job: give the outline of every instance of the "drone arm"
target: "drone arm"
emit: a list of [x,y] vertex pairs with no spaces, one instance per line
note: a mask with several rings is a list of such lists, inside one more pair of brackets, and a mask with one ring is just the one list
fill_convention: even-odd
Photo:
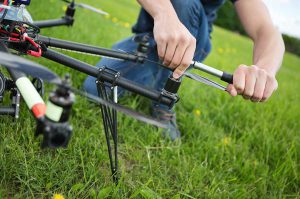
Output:
[[34,22],[34,25],[38,26],[40,28],[44,28],[60,26],[72,26],[74,22],[75,9],[75,5],[74,2],[71,2],[67,8],[64,16],[60,19],[47,20],[43,21],[38,21]]
[[[160,95],[162,94],[158,91],[150,89],[136,83],[125,78],[121,77],[116,78],[114,75],[107,73],[103,71],[100,76],[100,78],[107,82],[111,83],[126,89],[130,91],[151,99],[156,101],[160,101],[163,104],[170,106],[174,103],[173,99],[170,98],[166,96]],[[75,59],[62,54],[52,50],[48,49],[48,50],[43,52],[42,56],[46,58],[74,69],[94,77],[98,78],[100,73],[99,69],[95,67]]]
[[38,40],[40,41],[47,46],[49,46],[68,50],[72,50],[75,51],[88,53],[101,56],[110,57],[118,59],[131,61],[135,62],[137,61],[141,62],[143,61],[139,56],[126,53],[127,52],[121,52],[114,50],[102,48],[97,47],[89,45],[79,43],[67,41],[43,36],[39,36]]
[[41,28],[46,28],[60,26],[72,26],[74,21],[74,19],[69,17],[64,17],[60,19],[47,20],[39,21],[35,21],[33,24],[38,27]]

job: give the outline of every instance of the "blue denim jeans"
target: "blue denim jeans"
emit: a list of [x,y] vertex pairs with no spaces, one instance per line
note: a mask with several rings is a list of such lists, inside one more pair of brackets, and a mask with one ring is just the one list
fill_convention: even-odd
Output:
[[[171,0],[172,4],[180,20],[190,32],[197,40],[196,52],[195,53],[194,60],[203,61],[208,54],[211,48],[209,32],[209,25],[204,8],[203,7],[200,0]],[[128,61],[123,61],[105,58],[103,58],[97,65],[97,67],[105,66],[120,72],[123,77],[143,85],[160,91],[164,86],[167,79],[170,76],[171,72],[153,63],[146,62],[142,64],[140,63],[135,63]],[[133,29],[135,35],[125,39],[117,43],[113,46],[113,49],[120,50],[131,53],[135,52],[138,44],[133,41],[134,36],[141,35],[148,34],[153,35],[153,20],[149,14],[142,8],[137,22]],[[91,94],[97,95],[97,91],[94,77],[88,77],[84,83],[84,89]],[[147,56],[150,59],[157,62],[159,61],[156,44],[152,35],[150,39],[150,49]]]

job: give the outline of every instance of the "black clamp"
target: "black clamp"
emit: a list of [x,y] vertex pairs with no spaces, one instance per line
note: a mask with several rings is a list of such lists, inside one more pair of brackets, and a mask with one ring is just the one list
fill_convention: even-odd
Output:
[[141,36],[136,36],[134,39],[135,42],[139,44],[138,45],[136,53],[137,57],[137,62],[142,63],[144,63],[145,59],[146,57],[147,59],[147,54],[150,46],[149,39],[150,39],[150,35],[148,34]]
[[99,84],[105,85],[104,83],[103,76],[104,72],[106,75],[111,75],[113,77],[113,81],[109,84],[105,86],[107,86],[111,88],[111,90],[116,86],[117,86],[118,79],[121,77],[121,73],[118,71],[112,69],[105,66],[101,67],[97,70],[99,71],[97,77],[96,82],[97,86]]
[[117,80],[120,78],[121,74],[122,73],[118,72],[114,75],[114,79],[111,85],[111,90],[113,90],[116,85],[117,87]]
[[164,88],[162,89],[161,96],[162,98],[162,96],[170,98],[172,101],[172,102],[169,106],[170,110],[180,99],[179,95],[177,93],[180,87],[181,83],[181,78],[177,79],[173,78],[172,74],[168,79],[166,83]]

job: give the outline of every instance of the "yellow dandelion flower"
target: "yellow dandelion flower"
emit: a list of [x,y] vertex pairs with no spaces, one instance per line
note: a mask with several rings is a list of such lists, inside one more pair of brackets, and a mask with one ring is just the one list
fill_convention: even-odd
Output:
[[255,161],[254,159],[253,164],[255,168],[258,164],[258,161],[256,160]]
[[200,116],[201,115],[201,111],[198,109],[197,108],[194,112],[194,113],[196,116]]
[[130,23],[126,22],[122,25],[126,28],[129,28],[130,27]]
[[230,144],[231,142],[231,141],[230,137],[224,137],[222,140],[222,144],[226,146]]
[[220,54],[221,54],[225,51],[224,50],[223,48],[219,48],[217,49]]
[[112,20],[113,23],[117,23],[118,21],[119,20],[115,17],[113,17]]
[[63,6],[62,8],[64,12],[65,11],[67,10],[67,6]]
[[53,199],[65,199],[63,195],[59,194],[54,194],[52,198]]

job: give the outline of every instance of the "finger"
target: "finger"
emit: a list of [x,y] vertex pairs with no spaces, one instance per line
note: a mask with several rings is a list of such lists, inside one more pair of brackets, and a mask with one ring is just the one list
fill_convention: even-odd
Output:
[[190,65],[190,64],[193,59],[196,47],[197,46],[193,43],[192,42],[188,48],[187,48],[180,65],[176,68],[173,74],[173,77],[177,79],[178,78],[181,76],[182,76],[185,71]]
[[167,45],[167,43],[163,41],[157,43],[157,47],[158,55],[160,60],[163,60],[165,56]]
[[276,80],[268,78],[267,81],[264,91],[264,92],[261,102],[264,102],[268,100],[276,89],[278,88],[278,84]]
[[234,84],[228,84],[227,88],[226,89],[226,90],[230,95],[234,97],[237,96],[237,92],[234,86],[232,85]]
[[250,99],[253,95],[255,87],[256,81],[256,77],[255,73],[250,70],[250,74],[249,72],[246,76],[245,84],[245,88],[244,91],[242,95],[243,95],[244,99]]
[[240,65],[242,66],[239,66],[237,70],[234,72],[233,79],[233,84],[238,94],[242,94],[244,92],[245,84],[245,71],[246,71],[248,67],[244,65]]
[[254,92],[252,98],[251,96],[251,101],[256,102],[260,102],[258,101],[262,100],[263,96],[267,81],[267,77],[266,73],[262,70],[260,70],[258,76],[256,80]]
[[182,43],[178,45],[173,58],[170,64],[170,67],[174,69],[175,68],[181,65],[186,52],[188,47],[188,45],[184,43]]
[[167,44],[166,51],[163,62],[164,65],[169,66],[172,61],[173,58],[177,47],[177,43],[170,42]]

